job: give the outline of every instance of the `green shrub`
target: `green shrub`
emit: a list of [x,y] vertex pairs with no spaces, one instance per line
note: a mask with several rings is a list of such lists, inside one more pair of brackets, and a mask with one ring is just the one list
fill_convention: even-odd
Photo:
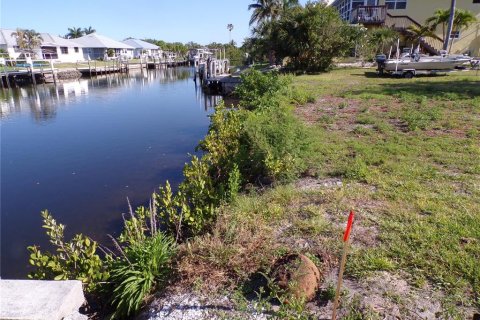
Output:
[[281,97],[286,94],[288,90],[288,86],[291,82],[291,78],[286,76],[281,76],[276,72],[264,73],[254,70],[242,74],[242,83],[235,89],[235,93],[240,100],[240,106],[248,110],[253,110],[279,106]]
[[29,278],[38,279],[62,280],[73,279],[81,280],[85,284],[88,291],[94,291],[97,287],[98,283],[107,280],[109,275],[105,265],[97,253],[98,244],[89,238],[81,234],[76,234],[70,242],[65,242],[64,235],[65,225],[57,223],[47,210],[41,212],[44,224],[43,227],[50,239],[50,243],[55,247],[56,254],[48,252],[42,253],[40,249],[36,246],[26,247],[30,253],[29,263],[36,269],[29,274]]
[[290,109],[285,107],[274,108],[261,113],[250,113],[244,124],[245,128],[242,137],[242,157],[243,161],[240,165],[241,171],[246,181],[253,183],[259,178],[265,178],[268,180],[289,180],[306,168],[303,159],[308,151],[309,141],[306,131],[302,124],[296,119]]

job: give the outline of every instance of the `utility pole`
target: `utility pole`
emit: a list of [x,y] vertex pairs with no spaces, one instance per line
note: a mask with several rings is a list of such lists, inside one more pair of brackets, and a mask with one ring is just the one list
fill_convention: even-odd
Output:
[[450,39],[453,27],[454,20],[455,16],[456,0],[451,0],[451,4],[449,21],[446,35],[445,37],[443,46],[443,50],[447,50],[448,49],[449,41],[454,39]]

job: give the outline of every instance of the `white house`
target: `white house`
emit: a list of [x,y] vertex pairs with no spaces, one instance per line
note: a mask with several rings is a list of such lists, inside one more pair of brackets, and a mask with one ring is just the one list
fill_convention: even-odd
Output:
[[53,35],[46,33],[41,33],[42,40],[41,49],[41,55],[43,59],[53,59],[57,61],[64,62],[75,62],[80,60],[84,60],[83,55],[83,46],[73,40],[69,39],[65,39],[58,36]]
[[117,57],[133,58],[133,53],[135,48],[127,44],[109,38],[96,33],[92,33],[79,38],[73,40],[83,46],[83,56],[85,60],[103,59],[107,57],[107,53],[111,48],[114,52],[114,56]]
[[142,40],[136,39],[127,39],[123,41],[122,42],[135,48],[133,52],[133,57],[135,58],[139,58],[142,56],[157,57],[161,56],[162,52],[162,50],[157,46],[148,42]]
[[17,31],[10,29],[0,29],[0,49],[5,50],[8,54],[9,57],[13,58],[17,58],[21,53],[16,41],[16,38],[12,36],[12,32],[13,33]]
[[[79,44],[71,40],[62,38],[57,36],[46,33],[41,33],[40,35],[42,39],[41,42],[40,47],[34,50],[36,59],[52,59],[59,62],[75,62],[83,59],[82,45]],[[7,51],[9,57],[14,59],[21,58],[21,54],[25,52],[19,48],[16,39],[17,38],[11,35],[16,32],[16,30],[10,29],[0,29],[0,49],[3,49]]]

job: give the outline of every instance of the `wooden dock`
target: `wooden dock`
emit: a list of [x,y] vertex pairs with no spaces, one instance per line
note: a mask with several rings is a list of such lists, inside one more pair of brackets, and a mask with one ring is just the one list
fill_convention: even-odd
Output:
[[57,78],[56,73],[57,69],[51,70],[36,70],[24,69],[26,70],[5,71],[0,73],[0,81],[2,87],[7,88],[14,87],[18,85],[30,84],[43,83],[47,79],[52,79],[55,83]]
[[218,93],[224,95],[228,95],[232,93],[235,89],[241,82],[241,78],[238,76],[233,76],[229,74],[221,74],[214,77],[207,78],[204,82],[204,87],[211,93]]
[[[17,61],[7,61],[16,67],[15,68],[3,66],[3,71],[0,67],[0,86],[7,88],[14,87],[18,85],[33,84],[49,82],[57,83],[58,79],[57,73],[62,69],[53,68],[53,61],[47,61],[50,65],[46,65],[44,60],[35,60],[33,66],[35,67],[27,66],[25,67]],[[122,60],[117,59],[108,61],[76,61],[75,69],[83,76],[90,77],[101,75],[105,75],[115,73],[121,73],[128,72],[130,68],[153,69],[168,68],[188,65],[188,60],[178,60],[178,61],[163,59],[148,59],[142,60],[137,64],[131,64],[129,60]]]

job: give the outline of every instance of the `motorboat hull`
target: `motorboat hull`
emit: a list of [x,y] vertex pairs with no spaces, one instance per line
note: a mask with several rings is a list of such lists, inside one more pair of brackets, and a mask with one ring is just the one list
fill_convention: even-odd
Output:
[[392,71],[413,70],[451,70],[461,68],[472,60],[470,57],[458,56],[450,57],[436,56],[431,57],[423,57],[417,60],[410,58],[404,58],[398,59],[386,60],[384,64],[384,70],[388,71]]

